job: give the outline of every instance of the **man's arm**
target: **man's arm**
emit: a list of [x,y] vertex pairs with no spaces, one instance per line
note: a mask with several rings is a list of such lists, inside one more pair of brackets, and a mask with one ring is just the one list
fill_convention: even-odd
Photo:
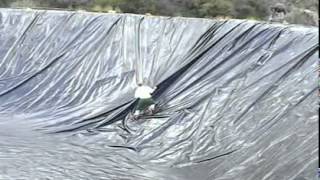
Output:
[[150,93],[153,93],[157,88],[157,86],[155,86],[152,88],[152,92]]
[[152,87],[154,88],[148,87],[145,89],[149,92],[147,93],[151,93],[149,94],[153,93],[156,89],[158,87]]

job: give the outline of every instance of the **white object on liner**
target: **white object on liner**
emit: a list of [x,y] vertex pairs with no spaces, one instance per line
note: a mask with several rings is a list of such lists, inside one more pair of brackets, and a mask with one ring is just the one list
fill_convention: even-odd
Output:
[[138,86],[135,92],[135,98],[146,99],[153,97],[151,95],[151,93],[153,93],[155,89],[154,87],[154,89],[148,86],[144,85],[140,86]]

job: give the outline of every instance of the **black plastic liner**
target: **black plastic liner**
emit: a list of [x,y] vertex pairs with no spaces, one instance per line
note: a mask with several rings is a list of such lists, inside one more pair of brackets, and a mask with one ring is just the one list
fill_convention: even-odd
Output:
[[[130,180],[313,180],[317,177],[318,153],[318,81],[318,30],[310,27],[274,25],[261,22],[238,20],[219,21],[203,19],[173,18],[120,14],[105,14],[78,12],[0,9],[0,179],[93,179]],[[123,128],[124,117],[134,108],[134,91],[139,80],[158,88],[153,95],[162,110],[152,118],[124,122],[131,130]]]

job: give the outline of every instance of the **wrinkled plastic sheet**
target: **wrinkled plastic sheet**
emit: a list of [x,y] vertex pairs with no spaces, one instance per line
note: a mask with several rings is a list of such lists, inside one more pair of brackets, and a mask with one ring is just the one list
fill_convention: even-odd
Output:
[[[263,22],[236,20],[219,21],[213,20],[144,16],[124,14],[106,14],[79,12],[1,9],[0,14],[0,179],[67,179],[178,180],[310,180],[316,179],[318,159],[317,99],[318,29],[292,25],[288,26],[267,24]],[[125,122],[130,130],[123,128],[123,119],[135,106],[134,92],[137,82],[143,82],[158,87],[153,96],[161,109],[155,118]]]

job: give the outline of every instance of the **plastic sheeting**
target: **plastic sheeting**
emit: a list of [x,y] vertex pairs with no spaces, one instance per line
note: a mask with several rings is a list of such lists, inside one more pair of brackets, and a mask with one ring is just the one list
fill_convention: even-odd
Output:
[[[174,18],[133,15],[50,11],[0,9],[0,179],[85,179],[150,180],[314,180],[317,175],[318,153],[317,104],[318,29],[296,26],[272,25],[260,22],[237,20],[219,21],[203,19]],[[130,132],[122,128],[122,121],[134,106],[134,92],[137,82],[143,82],[158,87],[154,96],[161,110],[153,119],[127,122]]]

